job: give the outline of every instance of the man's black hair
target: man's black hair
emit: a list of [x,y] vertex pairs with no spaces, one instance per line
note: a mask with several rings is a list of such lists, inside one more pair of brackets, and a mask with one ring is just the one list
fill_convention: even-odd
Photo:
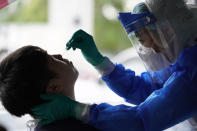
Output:
[[9,112],[14,115],[19,116],[19,117],[27,113],[32,115],[31,108],[39,104],[43,103],[43,102],[40,98],[40,94],[45,93],[45,89],[49,80],[53,78],[55,76],[53,72],[48,69],[48,63],[47,56],[48,58],[47,52],[38,47],[34,46],[25,46],[21,48],[20,48],[9,55],[0,63],[0,97],[3,105],[7,110]]

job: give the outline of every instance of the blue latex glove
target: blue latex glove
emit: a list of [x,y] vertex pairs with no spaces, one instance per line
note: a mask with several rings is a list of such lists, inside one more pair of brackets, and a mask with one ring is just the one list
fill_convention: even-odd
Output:
[[86,106],[86,104],[82,104],[71,99],[63,95],[55,94],[43,94],[42,96],[41,94],[41,99],[49,101],[49,102],[39,105],[33,108],[32,111],[36,119],[41,119],[41,121],[37,124],[41,125],[44,125],[49,124],[57,120],[59,120],[71,117],[81,120],[82,114]]
[[82,30],[78,30],[78,31],[74,33],[72,37],[66,45],[66,49],[69,50],[71,48],[73,48],[75,50],[76,48],[81,49],[81,51],[84,57],[88,62],[94,66],[96,66],[100,64],[104,59],[105,58],[101,55],[96,46],[94,40],[92,36]]

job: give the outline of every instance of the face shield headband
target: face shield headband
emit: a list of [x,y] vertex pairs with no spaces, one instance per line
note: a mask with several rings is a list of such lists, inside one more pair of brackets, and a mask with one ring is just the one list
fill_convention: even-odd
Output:
[[130,33],[138,30],[147,26],[155,23],[156,21],[156,19],[152,13],[143,13],[139,14],[125,13],[119,13],[119,17],[118,18],[125,30],[126,30],[127,34],[131,34]]

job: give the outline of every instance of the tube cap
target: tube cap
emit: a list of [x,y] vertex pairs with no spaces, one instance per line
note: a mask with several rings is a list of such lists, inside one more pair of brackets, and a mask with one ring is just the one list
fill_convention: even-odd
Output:
[[5,7],[11,3],[15,1],[16,0],[0,0],[0,9],[4,8]]

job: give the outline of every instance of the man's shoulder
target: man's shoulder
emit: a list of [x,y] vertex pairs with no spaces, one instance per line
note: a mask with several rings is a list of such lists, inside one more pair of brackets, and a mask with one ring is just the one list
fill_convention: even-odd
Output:
[[83,130],[83,129],[87,131],[98,131],[98,130],[91,126],[87,124],[85,124],[81,121],[75,119],[69,118],[71,119],[67,119],[55,121],[56,122],[47,125],[41,126],[37,126],[35,129],[35,131],[76,131]]

